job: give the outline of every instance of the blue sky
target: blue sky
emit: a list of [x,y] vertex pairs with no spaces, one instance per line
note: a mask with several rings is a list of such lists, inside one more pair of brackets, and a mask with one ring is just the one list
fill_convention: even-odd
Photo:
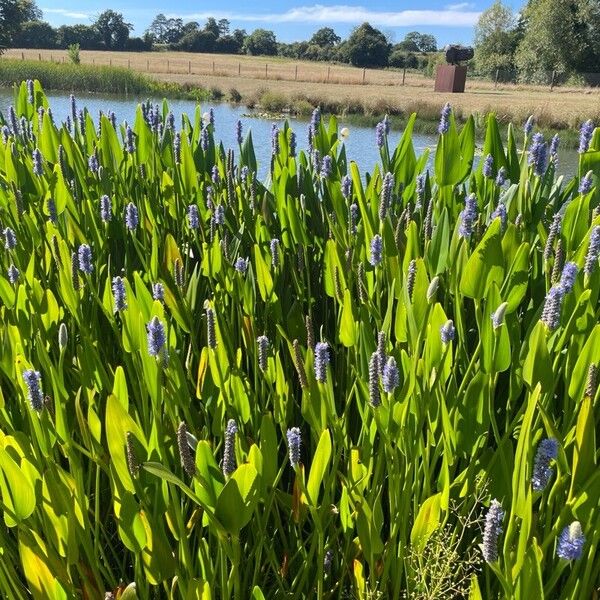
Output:
[[[38,0],[38,6],[43,10],[45,19],[55,26],[63,24],[88,23],[94,20],[94,16],[108,8],[118,10],[135,26],[134,34],[141,35],[158,13],[203,23],[210,16],[230,19],[233,28],[240,27],[249,31],[261,27],[274,30],[279,41],[289,42],[306,39],[320,27],[328,26],[334,28],[340,37],[346,37],[353,27],[365,21],[382,30],[395,41],[401,41],[407,32],[415,30],[435,35],[439,45],[456,42],[467,43],[472,41],[474,24],[480,13],[492,4],[493,0],[474,1],[450,0],[431,0],[427,2],[416,0],[318,0],[316,4],[308,0],[264,0],[260,2],[250,2],[243,0],[216,1],[208,0],[201,2],[189,0],[168,3],[160,0],[120,0],[111,4],[110,0]],[[516,10],[524,3],[520,0],[504,0]]]

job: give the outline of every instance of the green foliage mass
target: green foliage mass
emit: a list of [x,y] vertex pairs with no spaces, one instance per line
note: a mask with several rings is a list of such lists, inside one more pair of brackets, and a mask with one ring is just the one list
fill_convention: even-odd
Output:
[[[15,88],[15,117],[0,116],[0,207],[3,247],[0,256],[0,549],[0,595],[17,600],[93,599],[210,598],[482,598],[575,600],[592,597],[600,582],[597,367],[600,362],[600,267],[598,263],[600,130],[580,156],[580,173],[569,181],[557,174],[556,158],[530,165],[530,137],[518,148],[511,128],[503,141],[494,115],[489,115],[483,150],[486,167],[474,165],[474,122],[470,118],[460,130],[449,113],[433,158],[414,152],[412,115],[396,148],[390,145],[382,123],[380,164],[364,174],[349,160],[336,121],[313,116],[312,153],[295,152],[288,123],[275,132],[269,177],[259,182],[251,133],[245,133],[236,149],[225,149],[217,140],[218,124],[196,112],[173,122],[167,106],[139,105],[131,130],[103,115],[99,123],[86,111],[71,129],[53,120],[38,81]],[[482,516],[494,498],[502,505],[501,529],[485,539],[498,558],[489,564],[481,560]],[[568,561],[555,556],[559,535],[577,521],[585,538],[580,559]],[[545,465],[547,485],[537,492],[531,484],[537,447],[547,437],[557,441],[557,456]],[[544,299],[553,285],[562,298],[553,324]],[[565,261],[578,267],[571,283],[561,272]],[[290,450],[288,440],[301,435],[301,447]],[[559,213],[562,227],[549,230]],[[506,183],[495,180],[502,168]]]

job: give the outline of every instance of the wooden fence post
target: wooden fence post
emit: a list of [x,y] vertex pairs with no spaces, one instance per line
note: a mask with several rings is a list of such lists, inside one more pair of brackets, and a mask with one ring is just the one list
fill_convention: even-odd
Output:
[[167,63],[167,73],[170,73],[170,61],[168,58]]
[[406,71],[406,67],[404,67],[403,70],[402,84],[404,87],[405,83]]
[[130,59],[128,59],[128,69],[129,69],[131,68]]
[[39,61],[41,61],[42,60],[41,55],[41,53],[38,54]]
[[191,60],[189,60],[188,63],[188,74],[191,74]]
[[53,60],[53,56],[51,53],[50,58],[50,62],[55,62]]
[[149,59],[147,59],[147,71],[149,71]]
[[242,75],[241,74],[241,62],[238,62],[238,76]]
[[330,79],[330,66],[328,66],[327,73],[327,83],[329,83]]
[[367,69],[363,68],[362,81],[363,86],[365,84],[366,70]]
[[112,67],[112,56],[109,60],[109,66]]
[[295,65],[295,81],[299,80],[298,79],[298,65]]
[[215,62],[213,59],[212,64],[212,73],[214,76],[215,72]]
[[24,52],[21,52],[21,57],[23,61],[24,59]]
[[268,79],[268,63],[266,63],[265,66],[265,79]]

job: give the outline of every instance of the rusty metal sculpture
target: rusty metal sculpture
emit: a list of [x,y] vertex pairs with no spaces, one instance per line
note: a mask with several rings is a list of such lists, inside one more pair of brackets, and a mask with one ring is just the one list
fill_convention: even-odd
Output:
[[474,57],[474,50],[472,47],[468,47],[460,45],[448,45],[444,48],[445,58],[447,63],[453,65],[457,65]]
[[439,64],[437,68],[435,87],[435,91],[442,92],[459,93],[464,92],[466,83],[467,67],[462,62],[467,61],[473,58],[474,54],[473,48],[460,45],[449,45],[444,48],[444,53],[447,64]]

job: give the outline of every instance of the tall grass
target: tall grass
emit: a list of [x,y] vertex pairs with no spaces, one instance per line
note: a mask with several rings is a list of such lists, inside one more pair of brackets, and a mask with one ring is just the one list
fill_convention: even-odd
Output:
[[3,58],[0,62],[0,86],[11,86],[28,78],[38,80],[46,89],[73,92],[117,94],[122,95],[132,94],[167,95],[173,97],[186,97],[200,100],[210,98],[210,93],[201,87],[189,85],[181,85],[157,81],[143,74],[122,67],[96,66],[81,64],[67,64],[29,60],[23,61]]
[[0,594],[11,599],[113,598],[132,599],[359,598],[573,600],[592,598],[600,582],[598,367],[600,363],[600,131],[588,123],[582,133],[579,173],[567,182],[547,142],[532,129],[518,145],[512,126],[503,140],[494,115],[487,118],[482,161],[474,169],[475,127],[472,117],[460,128],[446,106],[431,171],[428,150],[417,156],[411,139],[416,115],[410,116],[397,148],[389,147],[387,119],[375,128],[381,161],[365,174],[348,160],[336,120],[312,114],[309,151],[297,153],[290,125],[274,129],[269,177],[260,182],[251,135],[238,128],[239,144],[227,150],[217,141],[218,123],[199,109],[175,123],[166,106],[140,105],[130,128],[109,112],[97,121],[74,100],[71,124],[53,123],[39,81],[20,85],[6,123],[0,123],[0,209],[3,250],[0,254],[0,497],[4,525],[0,530]]

